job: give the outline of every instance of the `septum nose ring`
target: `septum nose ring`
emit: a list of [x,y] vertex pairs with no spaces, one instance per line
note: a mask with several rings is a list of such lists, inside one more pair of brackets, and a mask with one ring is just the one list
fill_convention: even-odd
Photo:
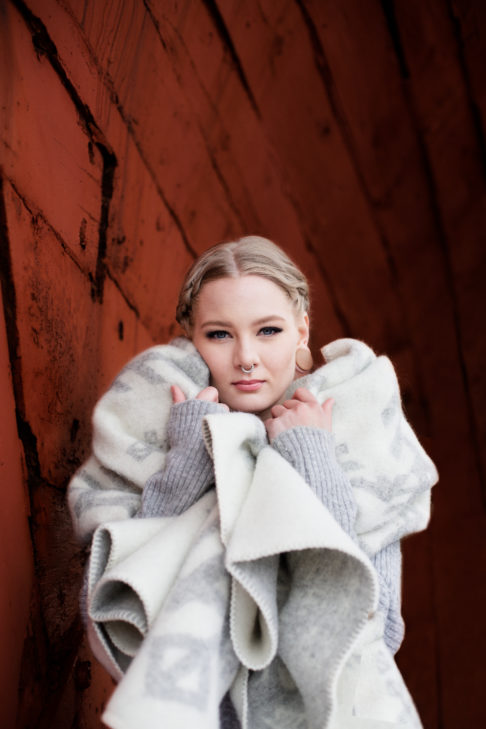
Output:
[[253,364],[251,364],[249,368],[244,368],[246,367],[240,366],[240,367],[243,373],[248,374],[252,372],[253,370],[255,365]]

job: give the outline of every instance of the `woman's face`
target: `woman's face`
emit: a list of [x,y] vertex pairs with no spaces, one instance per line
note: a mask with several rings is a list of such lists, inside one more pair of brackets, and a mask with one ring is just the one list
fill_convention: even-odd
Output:
[[[211,384],[217,388],[220,401],[228,405],[231,409],[246,412],[261,413],[277,403],[295,377],[295,354],[298,347],[307,343],[309,330],[307,314],[297,314],[291,302],[283,290],[271,281],[256,275],[245,275],[238,278],[223,278],[208,282],[201,288],[195,308],[192,340],[211,372]],[[242,372],[242,367],[248,369],[252,364],[254,369],[248,374]]]

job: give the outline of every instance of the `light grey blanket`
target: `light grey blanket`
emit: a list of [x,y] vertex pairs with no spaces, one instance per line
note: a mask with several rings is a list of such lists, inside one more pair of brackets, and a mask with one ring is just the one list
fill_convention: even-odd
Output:
[[323,350],[327,365],[301,381],[321,399],[335,397],[334,422],[338,458],[351,477],[358,505],[358,546],[347,536],[293,468],[268,445],[263,424],[253,415],[240,413],[209,415],[205,421],[205,440],[214,461],[217,488],[180,516],[162,519],[125,519],[138,508],[137,489],[164,461],[164,427],[170,406],[169,385],[176,382],[191,396],[208,383],[201,374],[200,359],[188,343],[150,349],[130,363],[98,406],[95,415],[94,454],[70,483],[70,505],[81,536],[102,521],[93,538],[88,589],[91,644],[97,656],[120,682],[103,717],[110,727],[218,727],[218,704],[229,687],[244,728],[420,726],[412,703],[382,638],[383,624],[375,611],[377,595],[376,575],[368,558],[392,540],[425,527],[429,514],[429,490],[437,477],[435,468],[418,443],[401,410],[397,382],[390,362],[355,340],[337,340]]

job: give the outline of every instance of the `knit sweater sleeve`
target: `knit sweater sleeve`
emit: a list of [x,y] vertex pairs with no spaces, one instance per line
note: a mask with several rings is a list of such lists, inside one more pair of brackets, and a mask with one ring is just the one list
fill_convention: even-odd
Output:
[[167,430],[170,449],[167,455],[163,468],[148,479],[143,489],[141,510],[138,515],[142,517],[168,516],[180,514],[186,510],[200,498],[214,482],[213,465],[203,441],[201,426],[202,420],[207,414],[225,411],[221,404],[194,399],[173,405],[170,412]]
[[[350,482],[336,459],[334,435],[327,430],[304,426],[296,426],[280,434],[272,441],[272,445],[299,473],[341,526],[355,542],[359,544],[359,539],[355,531],[357,508]],[[379,610],[385,615],[385,641],[392,653],[396,653],[403,639],[404,626],[400,608],[401,604],[401,555],[400,542],[396,541],[386,546],[370,558],[378,573],[380,587]]]

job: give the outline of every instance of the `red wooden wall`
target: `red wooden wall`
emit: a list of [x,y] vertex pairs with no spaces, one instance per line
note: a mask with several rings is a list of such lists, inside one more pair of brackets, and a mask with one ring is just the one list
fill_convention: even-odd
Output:
[[309,275],[313,290],[314,348],[339,336],[357,336],[391,357],[399,373],[407,415],[440,469],[429,531],[405,542],[404,610],[408,631],[398,659],[427,729],[456,729],[486,726],[482,657],[486,649],[483,622],[485,547],[485,382],[481,375],[485,357],[484,316],[486,157],[486,5],[477,0],[3,0],[0,4],[0,251],[3,309],[0,313],[0,384],[4,416],[0,427],[1,529],[0,687],[1,727],[95,729],[111,683],[87,649],[77,611],[77,595],[84,556],[73,540],[64,498],[67,481],[88,451],[91,407],[123,362],[152,342],[166,341],[174,332],[174,304],[181,278],[194,256],[216,241],[250,232],[265,234],[284,246]]

